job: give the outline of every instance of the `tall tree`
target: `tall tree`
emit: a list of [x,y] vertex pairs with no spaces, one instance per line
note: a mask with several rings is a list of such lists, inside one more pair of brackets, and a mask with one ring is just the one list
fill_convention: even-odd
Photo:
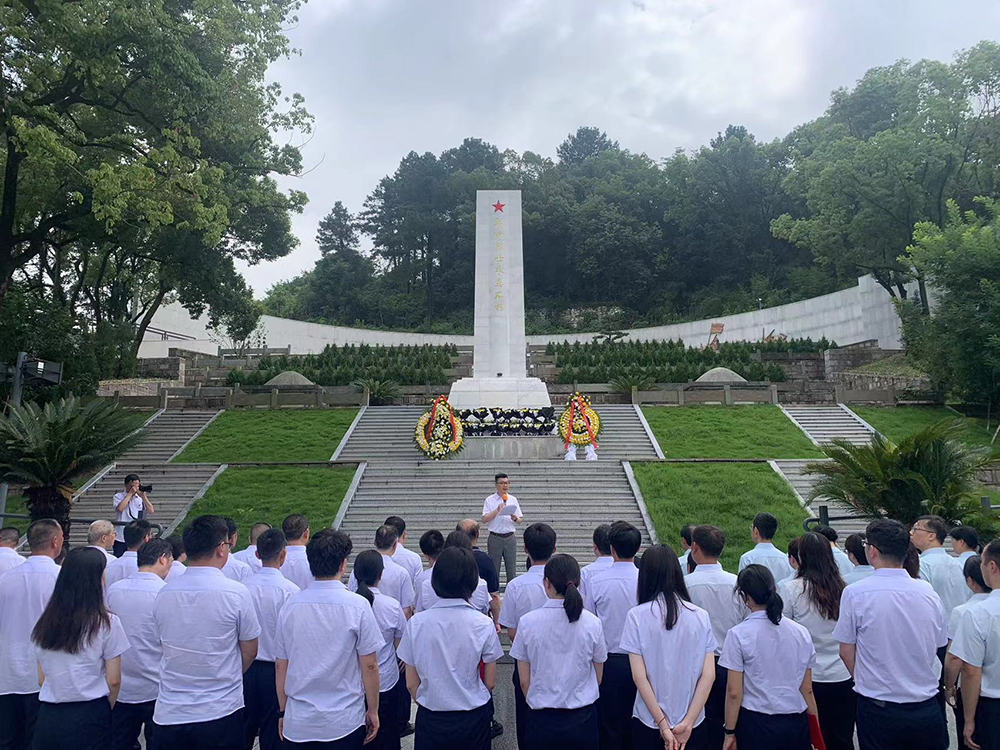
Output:
[[605,151],[614,151],[619,149],[619,143],[608,138],[605,132],[595,127],[579,127],[575,133],[568,135],[565,141],[557,147],[556,152],[561,163],[567,165],[579,164]]

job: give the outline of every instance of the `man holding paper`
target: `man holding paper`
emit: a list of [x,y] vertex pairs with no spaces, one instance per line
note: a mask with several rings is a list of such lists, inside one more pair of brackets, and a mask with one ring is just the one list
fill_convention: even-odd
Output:
[[487,549],[499,575],[501,560],[505,563],[508,582],[516,576],[516,540],[514,534],[515,524],[521,522],[522,514],[517,498],[508,493],[510,484],[507,474],[499,473],[495,476],[496,492],[484,500],[482,523],[488,526],[489,534],[487,541]]

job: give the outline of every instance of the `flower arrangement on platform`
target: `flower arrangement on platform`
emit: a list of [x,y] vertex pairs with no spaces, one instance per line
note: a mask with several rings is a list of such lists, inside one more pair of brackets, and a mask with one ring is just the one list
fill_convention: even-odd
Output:
[[432,460],[441,460],[458,451],[463,447],[464,433],[462,423],[456,416],[446,397],[442,395],[435,399],[430,409],[419,418],[415,431],[415,443]]
[[591,398],[579,392],[575,392],[567,399],[566,408],[559,419],[559,433],[565,442],[566,449],[571,445],[577,446],[586,445],[596,448],[596,437],[601,429],[601,422],[598,415],[591,406]]
[[490,408],[465,409],[458,412],[465,434],[472,436],[530,436],[551,434],[555,428],[554,407],[518,409]]

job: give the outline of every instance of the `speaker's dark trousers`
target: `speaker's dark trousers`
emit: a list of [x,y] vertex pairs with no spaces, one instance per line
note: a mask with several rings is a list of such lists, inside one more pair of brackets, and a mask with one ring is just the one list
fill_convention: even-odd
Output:
[[487,549],[499,576],[502,560],[505,567],[508,582],[517,576],[516,565],[517,544],[515,533],[499,534],[490,532],[487,539]]
[[630,750],[632,733],[631,721],[636,693],[636,688],[632,678],[629,656],[625,654],[609,653],[608,658],[604,665],[603,677],[600,686],[600,696],[597,704],[600,750]]
[[896,703],[876,700],[859,695],[857,699],[857,728],[860,750],[897,750],[902,747],[911,750],[943,750],[948,747],[949,742],[946,724],[937,697],[914,703]]
[[286,740],[286,748],[297,750],[361,750],[366,732],[366,727],[362,726],[350,734],[340,739],[327,742],[311,742],[297,743]]
[[155,700],[141,703],[124,703],[120,701],[116,702],[112,714],[112,735],[111,750],[133,750],[142,731],[147,747],[151,747],[153,731],[153,715],[155,708]]
[[242,750],[244,730],[244,708],[230,714],[211,721],[174,725],[166,725],[154,724],[154,746],[151,750]]
[[857,695],[854,691],[854,681],[849,679],[841,682],[813,682],[813,690],[819,714],[820,728],[827,750],[854,750],[854,731],[857,708]]
[[274,662],[255,660],[243,676],[244,707],[244,750],[252,750],[255,738],[260,734],[260,750],[278,750],[283,746],[278,734],[278,704],[275,681],[275,667]]
[[10,694],[0,695],[0,750],[30,750],[39,706],[38,692],[29,694]]
[[36,750],[105,750],[110,746],[112,718],[112,709],[107,696],[88,701],[61,703],[40,702],[32,747]]

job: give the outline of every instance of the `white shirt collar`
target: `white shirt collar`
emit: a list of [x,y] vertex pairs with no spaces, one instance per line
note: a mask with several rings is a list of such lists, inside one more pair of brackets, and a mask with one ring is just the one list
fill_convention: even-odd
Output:
[[27,558],[26,559],[25,563],[43,567],[58,568],[53,558],[41,554],[37,555],[32,555]]
[[904,576],[909,577],[909,575],[905,569],[901,568],[878,568],[874,570],[873,576],[889,576],[900,577]]
[[542,608],[564,608],[564,600],[558,599],[547,598],[545,602],[543,603]]
[[347,589],[345,585],[341,580],[322,580],[316,579],[308,587],[313,588]]
[[459,608],[465,606],[472,608],[472,606],[469,602],[463,599],[438,599],[431,607],[431,609],[438,608]]
[[16,555],[20,554],[13,548],[4,546],[0,548],[0,555]]
[[185,575],[193,574],[197,576],[216,576],[225,577],[221,570],[217,568],[209,566],[194,566],[188,565],[186,571]]
[[159,575],[151,572],[146,571],[146,572],[140,570],[135,573],[129,577],[133,578],[147,580],[162,580]]
[[772,541],[768,541],[766,542],[760,542],[755,545],[755,549],[776,549]]
[[713,563],[698,564],[696,570],[694,571],[703,570],[707,571],[712,570],[722,570],[721,563],[717,562]]
[[920,557],[922,557],[939,554],[947,554],[947,550],[942,547],[932,547],[920,553]]
[[257,569],[257,575],[262,574],[266,576],[279,577],[283,577],[283,575],[279,569],[266,566],[262,566]]

